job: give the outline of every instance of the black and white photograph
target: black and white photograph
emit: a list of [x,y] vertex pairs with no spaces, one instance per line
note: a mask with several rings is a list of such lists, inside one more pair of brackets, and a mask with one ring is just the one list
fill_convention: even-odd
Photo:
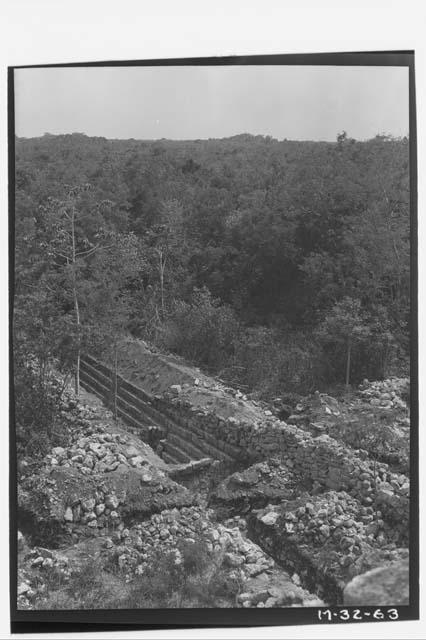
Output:
[[16,457],[16,610],[21,612],[213,609],[280,610],[280,625],[296,610],[313,610],[316,621],[396,620],[413,601],[410,592],[410,479],[417,432],[411,430],[413,352],[416,336],[413,327],[413,227],[416,223],[411,164],[415,150],[410,123],[409,65],[372,57],[348,64],[251,61],[98,64],[15,68],[13,72],[14,160],[12,290],[13,437]]

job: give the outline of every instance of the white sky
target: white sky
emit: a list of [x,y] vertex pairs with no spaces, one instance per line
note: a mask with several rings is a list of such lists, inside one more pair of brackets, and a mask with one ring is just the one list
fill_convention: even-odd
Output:
[[159,138],[188,139],[231,136],[240,133],[271,135],[276,138],[335,140],[337,133],[343,130],[356,139],[366,139],[381,133],[403,136],[408,134],[408,69],[404,67],[268,66],[149,67],[57,68],[21,69],[15,71],[15,106],[17,135],[26,137],[39,136],[47,132],[55,134],[77,132],[110,138],[155,139]]

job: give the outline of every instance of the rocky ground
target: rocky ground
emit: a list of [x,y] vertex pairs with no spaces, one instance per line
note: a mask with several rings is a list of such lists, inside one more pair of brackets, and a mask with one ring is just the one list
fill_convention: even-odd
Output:
[[394,561],[405,561],[408,557],[408,550],[393,541],[392,531],[381,518],[381,513],[374,514],[372,507],[361,507],[358,501],[344,492],[331,491],[317,496],[302,496],[294,500],[281,502],[277,505],[269,505],[264,509],[251,513],[249,517],[249,530],[253,539],[265,541],[264,548],[281,564],[294,567],[304,580],[305,585],[323,597],[340,602],[345,586],[356,576],[377,567],[382,567]]
[[33,538],[37,540],[52,531],[52,544],[56,544],[56,539],[77,541],[82,535],[94,535],[119,525],[126,518],[144,516],[171,506],[191,505],[194,498],[186,489],[169,478],[167,472],[167,465],[154,453],[150,447],[115,423],[110,412],[106,410],[96,398],[83,392],[83,402],[77,404],[72,394],[64,401],[63,418],[67,421],[69,441],[66,446],[55,447],[44,458],[42,462],[32,463],[24,459],[20,460],[20,474],[18,486],[19,508],[19,517],[24,526],[34,523]]
[[392,470],[409,475],[410,414],[409,408],[410,394],[409,378],[394,378],[371,382],[364,380],[355,391],[336,399],[326,394],[316,393],[286,405],[281,397],[275,400],[273,410],[276,415],[285,415],[286,422],[308,431],[315,436],[326,434],[356,449],[363,449],[367,454],[389,464]]
[[143,574],[152,556],[160,549],[164,553],[178,549],[179,543],[196,544],[202,540],[212,557],[240,586],[235,606],[315,606],[322,603],[318,598],[301,587],[297,576],[290,576],[256,544],[247,537],[245,519],[238,517],[218,523],[214,510],[196,503],[195,494],[170,478],[178,471],[175,467],[169,468],[147,445],[113,421],[111,413],[91,394],[82,391],[82,399],[78,403],[70,392],[64,402],[63,417],[69,425],[69,441],[67,445],[53,448],[38,465],[26,459],[20,460],[19,493],[19,553],[18,606],[24,609],[43,609],[52,599],[51,572],[61,576],[59,589],[86,563],[99,561],[115,575],[119,572],[121,582],[130,583]]
[[[405,581],[408,553],[400,527],[393,526],[370,497],[362,497],[362,483],[372,484],[371,473],[357,479],[361,493],[329,490],[307,484],[293,470],[291,460],[271,454],[270,459],[226,473],[212,485],[208,474],[216,468],[212,459],[169,465],[122,422],[113,420],[112,415],[95,396],[83,391],[78,401],[70,390],[65,393],[61,411],[68,439],[59,447],[53,447],[42,460],[19,459],[18,498],[18,606],[23,609],[104,607],[151,606],[211,606],[268,607],[312,606],[368,600],[369,582],[361,579],[364,572],[370,572],[377,591],[389,600],[392,583],[396,602],[403,603],[407,597]],[[241,410],[245,421],[260,415],[277,417],[310,432],[316,438],[331,436],[350,445],[351,431],[360,421],[386,415],[386,426],[400,438],[388,438],[394,450],[382,452],[392,459],[396,471],[404,466],[402,441],[407,446],[409,425],[408,380],[398,379],[362,384],[356,394],[339,400],[319,392],[305,399],[279,398],[270,406],[260,402],[250,402],[239,390],[232,390],[184,365],[152,357],[145,374],[139,374],[132,345],[123,366],[129,379],[143,382],[150,392],[183,397],[196,409],[206,404],[228,421]],[[196,591],[209,584],[203,600],[193,595],[185,600],[176,596],[181,585],[170,583],[174,570],[192,558],[204,558],[194,570],[200,580],[190,588]],[[160,580],[162,570],[169,589],[165,597],[161,584],[155,588],[164,600],[153,601],[141,587],[155,575]],[[403,494],[407,476],[391,475]],[[91,597],[78,594],[83,573]],[[363,450],[357,449],[360,456],[368,456],[373,443],[367,441]],[[383,472],[377,455],[377,473]]]

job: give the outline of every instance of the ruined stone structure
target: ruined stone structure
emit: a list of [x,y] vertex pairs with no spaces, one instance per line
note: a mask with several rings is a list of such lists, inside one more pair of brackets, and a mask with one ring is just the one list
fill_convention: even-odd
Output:
[[[126,342],[126,358],[119,363],[119,374],[89,355],[81,360],[81,378],[88,404],[70,394],[63,400],[63,419],[69,422],[67,443],[51,449],[36,470],[20,470],[18,527],[33,547],[23,555],[21,607],[43,606],[43,597],[33,573],[57,560],[43,556],[46,544],[67,557],[67,572],[88,544],[106,564],[114,561],[130,581],[145,571],[150,556],[157,548],[174,549],[181,539],[206,540],[212,553],[219,554],[230,573],[239,572],[245,588],[234,607],[317,606],[369,600],[369,580],[361,577],[369,571],[389,604],[392,579],[402,576],[394,604],[406,602],[408,585],[409,479],[403,474],[393,473],[389,465],[370,459],[365,451],[354,450],[334,438],[282,422],[266,405],[253,400],[173,358],[153,353],[144,344]],[[113,420],[109,407],[125,424]]]
[[[362,459],[352,450],[326,435],[314,437],[308,432],[269,416],[255,407],[249,406],[251,418],[220,415],[217,409],[210,411],[193,404],[177,385],[161,395],[152,395],[117,375],[117,410],[120,417],[138,433],[143,440],[149,442],[154,427],[161,432],[164,449],[161,454],[165,461],[171,463],[183,463],[206,458],[211,458],[231,467],[237,463],[246,467],[259,461],[277,456],[287,468],[291,469],[295,477],[316,493],[328,490],[344,491],[360,500],[364,506],[376,505],[382,513],[384,519],[393,527],[398,543],[407,544],[409,513],[409,480],[405,475],[392,473],[386,463],[376,464],[366,457]],[[84,387],[100,396],[111,407],[112,399],[112,373],[105,365],[87,356],[82,362],[81,380]]]

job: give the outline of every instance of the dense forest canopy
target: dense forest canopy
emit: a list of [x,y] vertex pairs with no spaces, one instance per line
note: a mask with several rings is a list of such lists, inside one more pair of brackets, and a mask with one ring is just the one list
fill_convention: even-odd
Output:
[[341,133],[335,143],[279,141],[267,136],[243,134],[224,139],[181,141],[108,140],[77,134],[16,139],[15,292],[15,326],[17,348],[75,365],[75,355],[82,349],[102,350],[116,341],[119,333],[129,332],[193,360],[232,382],[267,395],[283,391],[306,392],[329,385],[400,373],[408,359],[410,203],[409,184],[409,141],[382,135],[361,143]]

